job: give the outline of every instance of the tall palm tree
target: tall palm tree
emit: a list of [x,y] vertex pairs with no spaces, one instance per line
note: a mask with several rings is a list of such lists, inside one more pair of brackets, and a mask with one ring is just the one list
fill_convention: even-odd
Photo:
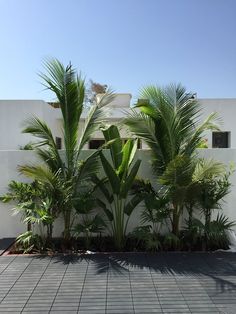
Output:
[[170,85],[164,88],[152,86],[145,87],[141,92],[141,99],[135,107],[131,114],[126,118],[124,122],[135,135],[144,140],[151,149],[153,169],[157,176],[162,179],[162,184],[166,185],[177,198],[173,197],[172,226],[172,232],[177,235],[179,231],[179,220],[183,207],[184,202],[179,193],[188,183],[191,177],[194,167],[192,163],[196,153],[196,149],[201,143],[204,132],[209,129],[219,129],[215,122],[217,117],[216,113],[212,113],[203,123],[200,123],[201,113],[201,109],[197,100],[193,94],[187,93],[184,87],[179,84],[177,85]]
[[73,220],[73,203],[78,189],[88,184],[91,177],[98,169],[98,152],[93,153],[84,160],[81,160],[81,152],[84,146],[90,139],[93,133],[105,121],[104,106],[113,100],[113,95],[109,92],[105,93],[99,102],[95,102],[91,107],[88,114],[83,131],[79,135],[79,128],[80,118],[84,108],[85,86],[83,81],[71,64],[65,66],[56,59],[44,63],[46,74],[40,74],[44,85],[55,94],[57,100],[60,105],[60,109],[62,114],[65,155],[61,154],[58,149],[51,130],[45,122],[36,117],[32,117],[26,121],[26,126],[22,133],[29,133],[40,139],[36,146],[36,154],[42,160],[43,164],[27,165],[19,167],[20,172],[29,177],[46,184],[51,191],[57,190],[56,197],[56,206],[62,214],[64,219],[64,228],[63,235],[66,242],[70,240],[70,231]]

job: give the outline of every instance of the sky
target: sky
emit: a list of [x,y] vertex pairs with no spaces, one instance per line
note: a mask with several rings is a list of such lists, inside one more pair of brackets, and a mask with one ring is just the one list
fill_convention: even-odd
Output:
[[80,71],[87,81],[92,80],[109,86],[117,93],[130,93],[137,99],[140,89],[144,86],[152,84],[164,86],[169,83],[176,83],[181,82],[189,91],[196,92],[199,98],[236,98],[236,0],[37,0],[0,0],[0,99],[43,99],[47,101],[53,100],[53,95],[43,89],[38,73],[43,70],[42,63],[46,58],[57,58],[65,64],[71,61],[74,66]]

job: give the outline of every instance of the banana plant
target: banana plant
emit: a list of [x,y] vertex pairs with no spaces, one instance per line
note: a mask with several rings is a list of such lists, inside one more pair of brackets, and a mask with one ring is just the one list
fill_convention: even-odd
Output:
[[111,231],[116,249],[121,250],[125,248],[126,232],[129,219],[134,210],[143,199],[143,195],[142,193],[134,195],[131,192],[133,184],[140,166],[141,160],[133,161],[137,150],[137,139],[130,139],[124,144],[120,136],[119,130],[116,126],[112,125],[102,129],[103,134],[107,144],[107,148],[109,149],[110,156],[106,155],[104,151],[99,152],[102,166],[106,176],[100,180],[97,178],[97,184],[104,197],[103,199],[98,199],[98,204],[104,211],[109,221],[110,221]]

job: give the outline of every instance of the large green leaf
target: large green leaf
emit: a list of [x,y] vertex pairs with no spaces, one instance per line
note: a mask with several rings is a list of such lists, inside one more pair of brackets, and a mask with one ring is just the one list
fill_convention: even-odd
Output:
[[132,162],[134,158],[135,154],[137,150],[137,140],[129,139],[125,144],[123,147],[122,152],[122,162],[118,170],[118,173],[122,175],[126,175],[129,168],[129,166]]
[[119,194],[120,190],[120,180],[112,166],[110,164],[104,156],[102,152],[100,152],[100,156],[103,167],[107,177],[110,183],[114,194]]
[[108,209],[105,203],[99,199],[96,200],[99,207],[103,209],[106,215],[110,221],[113,221],[114,217],[112,211]]
[[142,193],[137,193],[139,194],[134,195],[129,202],[125,205],[124,212],[129,216],[131,215],[133,211],[139,203],[143,201],[145,197],[146,194]]
[[130,171],[128,175],[125,179],[123,179],[121,186],[121,190],[120,195],[122,198],[126,198],[133,184],[135,178],[139,169],[141,162],[142,161],[138,159],[133,166]]
[[105,197],[108,202],[108,203],[112,203],[114,198],[113,195],[111,195],[106,186],[108,182],[108,179],[107,178],[99,179],[95,174],[92,179],[92,181],[100,190]]
[[110,142],[109,147],[111,153],[112,159],[115,169],[118,169],[122,161],[122,140],[119,133],[117,126],[113,125],[112,125],[107,128],[102,129],[103,134],[106,141],[106,142]]
[[158,115],[158,113],[156,109],[151,105],[150,104],[148,100],[140,99],[135,107],[140,109],[140,111],[149,116],[153,118],[154,119],[156,119]]
[[66,67],[56,59],[54,59],[47,62],[45,62],[45,69],[47,70],[47,74],[41,74],[42,79],[43,78],[45,86],[56,94],[59,103],[63,118],[63,126],[64,140],[66,159],[66,163],[69,168],[73,167],[76,155],[76,149],[78,141],[78,133],[80,117],[83,109],[83,104],[85,91],[84,82],[81,78],[77,76],[76,71],[70,64]]

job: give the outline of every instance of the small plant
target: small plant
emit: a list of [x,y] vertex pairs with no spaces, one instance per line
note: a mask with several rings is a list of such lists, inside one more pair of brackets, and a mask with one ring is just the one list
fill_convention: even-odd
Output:
[[85,245],[86,249],[89,249],[90,247],[91,242],[91,238],[93,234],[101,233],[104,229],[106,226],[106,224],[102,218],[100,214],[94,214],[94,210],[96,209],[96,198],[93,197],[91,192],[78,196],[74,202],[74,205],[78,218],[81,222],[75,225],[72,230],[73,234],[76,238],[78,238],[82,235],[86,236],[85,237]]
[[137,227],[130,233],[130,237],[134,239],[136,242],[136,246],[139,248],[141,248],[146,251],[146,250],[149,251],[153,252],[159,250],[161,247],[161,243],[159,238],[159,234],[157,234],[154,232],[153,231],[151,225],[144,225],[146,226],[141,226]]
[[176,235],[170,232],[171,233],[167,233],[164,237],[163,242],[163,248],[167,250],[175,250],[180,248],[181,244],[180,238],[176,236]]
[[27,231],[24,233],[19,235],[16,240],[17,250],[18,251],[23,251],[23,253],[39,252],[43,252],[45,249],[45,243],[41,237],[37,234],[35,234],[31,231]]
[[[209,249],[228,248],[229,242],[226,231],[230,230],[235,224],[235,222],[231,222],[228,217],[223,214],[218,213],[215,219],[211,221],[206,226],[201,220],[194,218],[191,227],[187,229],[187,235],[191,234],[191,244],[197,247],[202,247],[204,250]],[[184,238],[186,240],[186,233]]]
[[141,221],[142,226],[137,227],[131,234],[132,237],[136,237],[138,241],[137,245],[141,244],[146,250],[151,251],[156,251],[162,247],[161,242],[161,235],[162,227],[167,224],[171,212],[169,206],[169,200],[168,193],[164,192],[160,189],[158,194],[154,189],[150,182],[146,180],[139,179],[135,181],[133,189],[135,193],[141,193],[144,197],[144,203],[145,205],[141,213]]

